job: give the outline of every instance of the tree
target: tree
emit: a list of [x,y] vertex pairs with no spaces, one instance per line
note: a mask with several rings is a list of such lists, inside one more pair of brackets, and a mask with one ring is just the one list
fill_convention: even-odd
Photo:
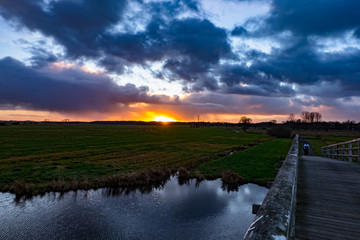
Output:
[[355,121],[349,119],[349,120],[343,122],[343,124],[347,130],[351,130],[356,123]]
[[245,116],[242,116],[239,121],[239,124],[241,124],[244,132],[246,132],[247,127],[248,128],[252,121],[252,119]]
[[307,123],[308,122],[309,122],[310,117],[309,119],[310,113],[306,111],[307,112],[302,112],[300,115],[301,118],[303,122]]
[[316,123],[321,122],[322,118],[322,115],[318,112],[314,112],[315,123],[316,122],[318,122]]
[[316,122],[320,122],[321,120],[322,115],[318,112],[309,112],[305,111],[307,112],[302,112],[300,116],[301,116],[303,122],[308,123],[314,123],[314,119]]
[[288,118],[288,122],[295,122],[295,114],[294,113],[290,113]]

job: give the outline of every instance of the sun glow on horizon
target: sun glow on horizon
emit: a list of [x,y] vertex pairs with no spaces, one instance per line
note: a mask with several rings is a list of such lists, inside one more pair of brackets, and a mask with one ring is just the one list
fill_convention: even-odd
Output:
[[162,116],[156,116],[158,117],[154,117],[153,121],[160,122],[176,122],[176,120],[168,117]]

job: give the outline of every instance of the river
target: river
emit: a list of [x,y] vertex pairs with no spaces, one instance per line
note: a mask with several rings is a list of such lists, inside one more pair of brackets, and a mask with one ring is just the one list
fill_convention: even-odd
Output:
[[14,194],[0,193],[0,239],[242,239],[254,216],[251,212],[252,203],[261,203],[268,190],[255,184],[248,184],[242,185],[237,192],[229,192],[221,188],[221,180],[204,181],[197,187],[194,179],[188,184],[180,186],[174,176],[161,189],[156,189],[146,194],[135,191],[129,194],[116,194],[108,189],[104,189],[70,192],[64,194],[56,193],[51,193],[18,202],[14,200]]

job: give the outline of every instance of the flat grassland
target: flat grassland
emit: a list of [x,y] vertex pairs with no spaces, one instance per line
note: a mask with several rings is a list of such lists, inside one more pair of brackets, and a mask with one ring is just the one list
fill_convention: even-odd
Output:
[[222,170],[230,169],[240,174],[249,182],[255,182],[263,184],[275,177],[274,170],[279,160],[285,158],[290,146],[292,139],[271,139],[267,134],[250,134],[239,132],[234,128],[217,127],[209,128],[192,128],[185,126],[173,126],[169,125],[157,126],[137,126],[69,124],[38,124],[34,125],[0,126],[0,190],[5,191],[12,190],[11,186],[21,181],[32,185],[32,190],[35,194],[50,190],[49,186],[55,181],[70,182],[78,181],[95,182],[100,178],[117,174],[129,174],[143,171],[147,169],[160,168],[177,169],[184,166],[192,173],[200,173],[208,178],[220,177]]

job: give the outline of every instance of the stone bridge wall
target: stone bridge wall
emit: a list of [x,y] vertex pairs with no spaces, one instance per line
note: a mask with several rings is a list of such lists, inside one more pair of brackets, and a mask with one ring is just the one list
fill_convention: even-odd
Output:
[[271,187],[253,221],[244,237],[245,240],[256,239],[272,239],[276,240],[285,239],[292,239],[294,235],[295,214],[296,200],[297,178],[299,139],[298,135],[296,135],[292,143],[292,145],[282,166],[277,175]]

